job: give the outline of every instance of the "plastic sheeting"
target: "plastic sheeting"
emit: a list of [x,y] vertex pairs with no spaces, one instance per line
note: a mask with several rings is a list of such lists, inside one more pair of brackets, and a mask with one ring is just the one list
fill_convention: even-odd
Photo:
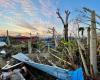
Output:
[[57,80],[84,80],[83,75],[83,73],[82,68],[79,68],[74,71],[70,71],[65,69],[63,69],[59,67],[51,66],[42,64],[36,63],[28,58],[27,56],[22,53],[18,53],[17,55],[11,56],[14,58],[27,64],[42,71],[48,73],[48,74],[53,76],[57,78]]

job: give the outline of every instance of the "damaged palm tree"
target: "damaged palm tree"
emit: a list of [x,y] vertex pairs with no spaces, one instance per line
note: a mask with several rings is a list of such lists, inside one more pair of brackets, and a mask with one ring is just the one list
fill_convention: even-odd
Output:
[[64,26],[64,38],[67,42],[68,40],[68,20],[70,13],[67,9],[67,12],[65,9],[66,18],[65,22],[64,20],[60,14],[59,11],[59,9],[57,9],[57,12],[56,12],[58,16],[61,20]]

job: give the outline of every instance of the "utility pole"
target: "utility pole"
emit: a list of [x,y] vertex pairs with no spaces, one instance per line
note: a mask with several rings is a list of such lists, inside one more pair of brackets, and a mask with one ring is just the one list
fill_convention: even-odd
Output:
[[[89,68],[94,71],[92,72],[96,75],[98,71],[97,68],[97,58],[96,45],[97,36],[96,35],[96,18],[95,20],[96,14],[94,10],[91,10],[87,8],[83,8],[84,10],[89,12],[90,14],[91,12],[91,21],[90,34],[90,65],[91,67]],[[91,69],[91,68],[92,68],[93,69]]]
[[12,45],[10,44],[9,33],[7,29],[7,40],[8,46]]
[[95,11],[93,11],[91,15],[91,26],[90,30],[91,28],[90,33],[90,62],[92,67],[93,65],[94,74],[97,74],[98,70],[97,72],[97,57],[96,44],[97,37],[96,32],[96,24],[95,15]]

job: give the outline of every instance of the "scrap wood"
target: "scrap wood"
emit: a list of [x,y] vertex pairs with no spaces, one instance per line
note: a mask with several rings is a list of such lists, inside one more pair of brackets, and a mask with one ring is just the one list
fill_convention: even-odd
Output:
[[68,64],[69,65],[74,69],[76,68],[76,65],[65,60],[64,60],[57,56],[51,53],[50,54],[61,61],[63,61],[63,62]]
[[50,59],[49,61],[45,55],[44,57],[52,66],[56,66],[56,64],[54,64]]
[[79,44],[79,41],[77,39],[78,47],[79,47],[79,51],[82,61],[84,68],[85,72],[87,76],[90,76],[90,74],[89,74],[87,66],[84,58],[82,52],[81,48]]

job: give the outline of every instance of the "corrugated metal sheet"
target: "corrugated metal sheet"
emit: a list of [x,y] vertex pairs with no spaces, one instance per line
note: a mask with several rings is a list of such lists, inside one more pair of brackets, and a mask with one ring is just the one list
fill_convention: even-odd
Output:
[[33,67],[45,72],[57,78],[57,80],[84,80],[83,75],[82,68],[80,68],[74,71],[70,71],[65,69],[59,68],[61,67],[56,67],[42,64],[36,63],[28,58],[27,56],[22,53],[19,53],[19,54],[12,56],[14,58],[27,64]]

